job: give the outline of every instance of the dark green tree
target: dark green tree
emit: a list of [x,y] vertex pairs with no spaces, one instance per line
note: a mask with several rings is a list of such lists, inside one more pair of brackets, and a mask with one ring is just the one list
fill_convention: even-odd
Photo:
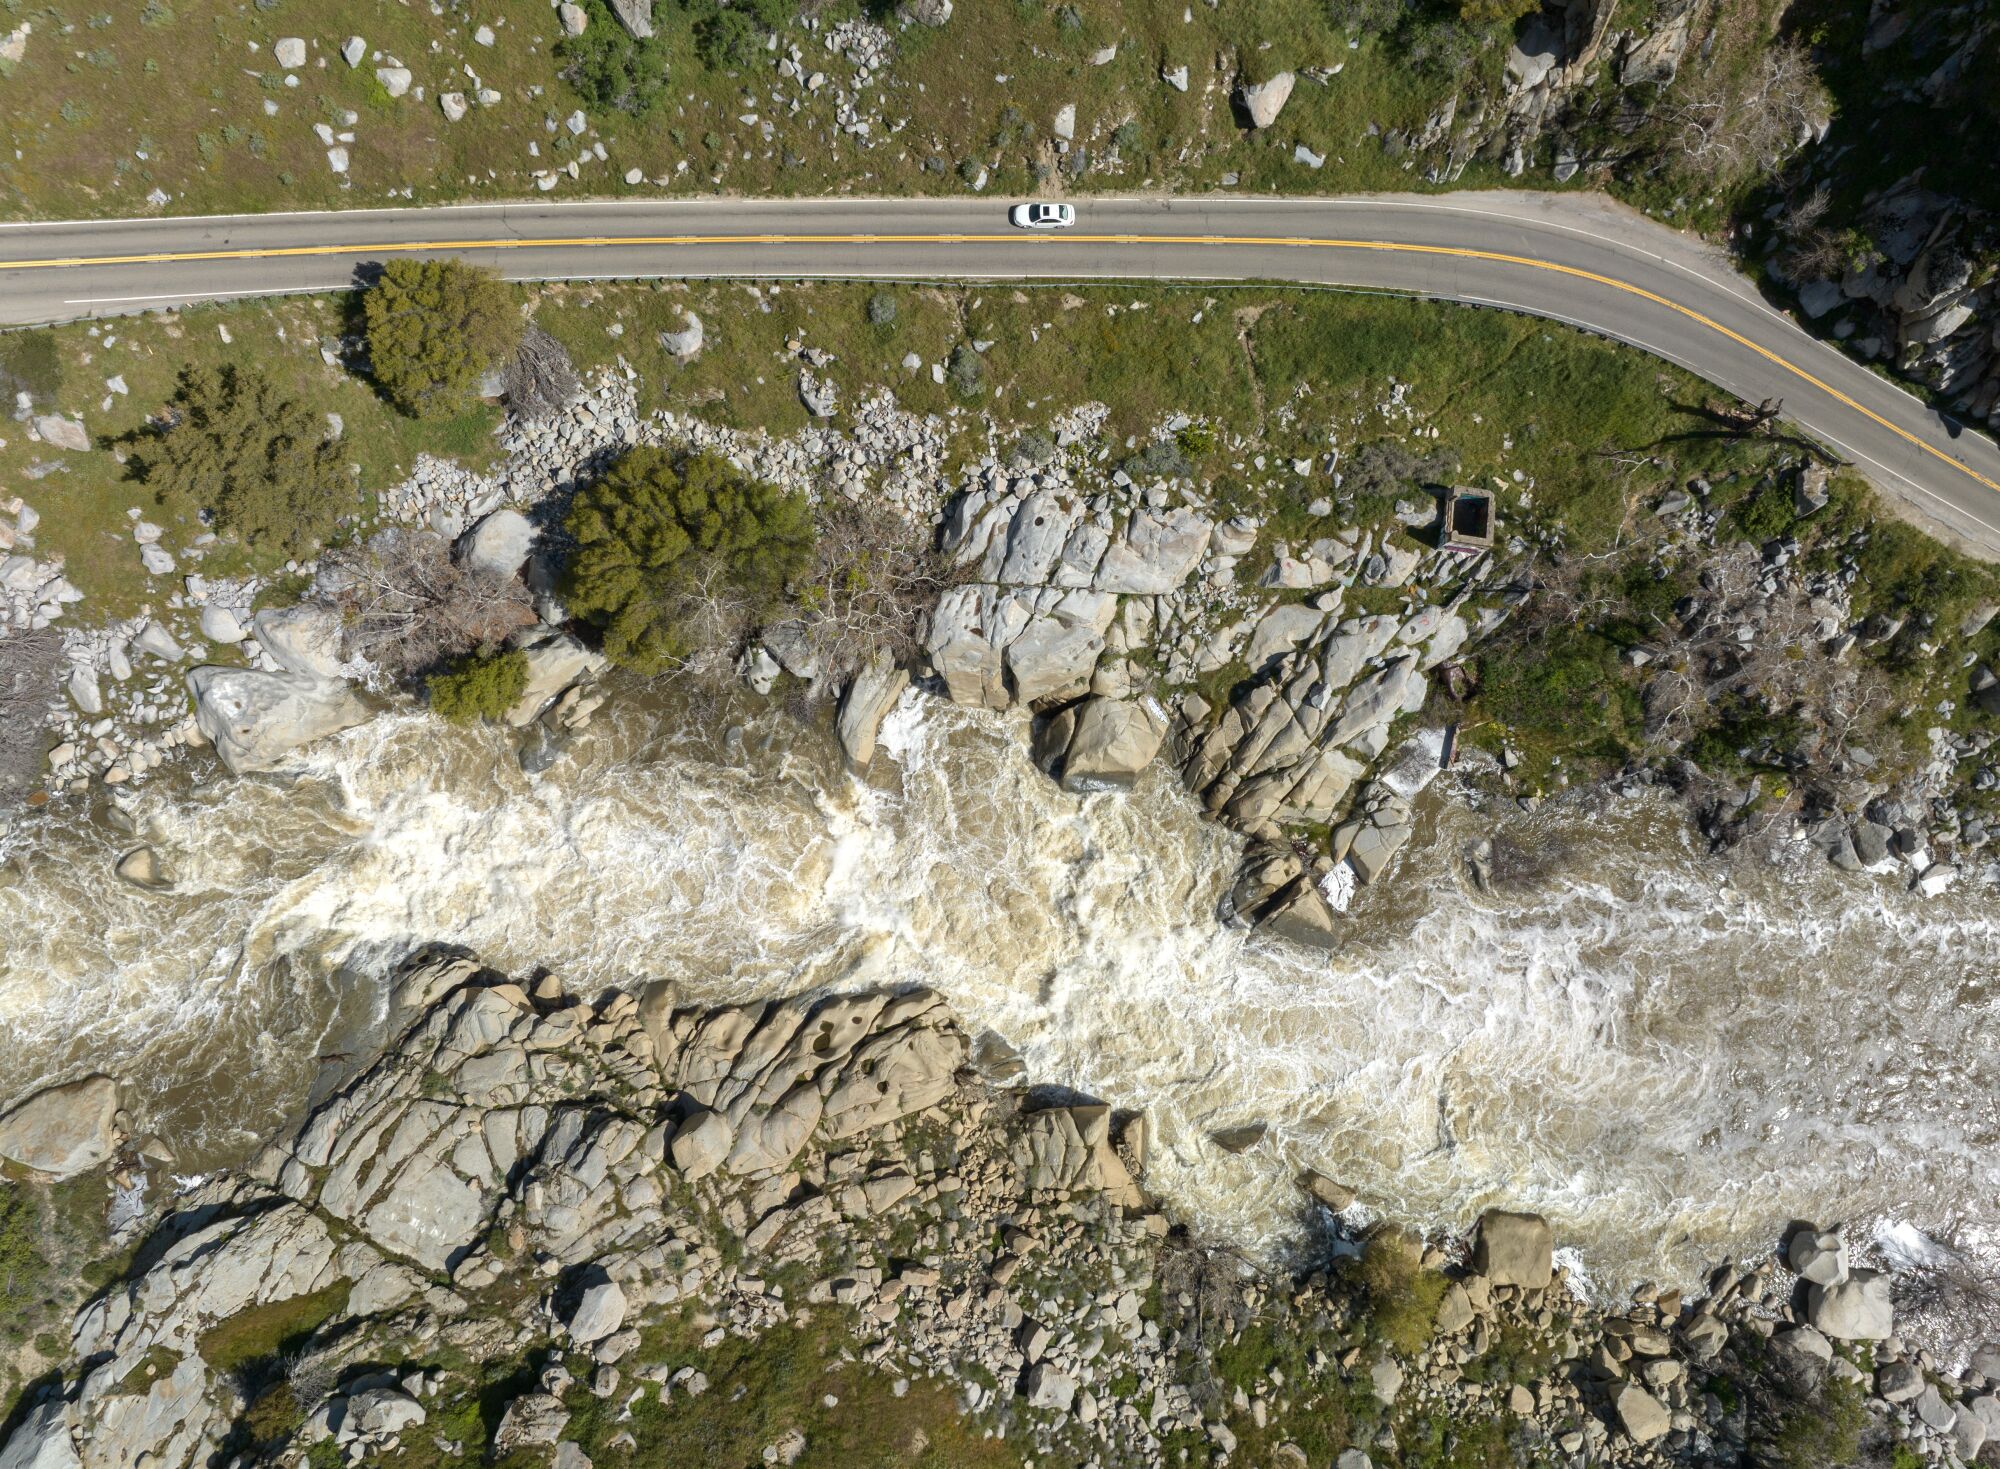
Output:
[[378,283],[364,294],[362,305],[374,379],[399,407],[416,417],[444,417],[463,411],[482,375],[517,349],[524,327],[512,290],[492,271],[453,260],[399,258],[386,263]]
[[526,690],[529,672],[526,654],[518,649],[487,655],[475,654],[459,660],[451,667],[428,678],[426,688],[432,710],[450,722],[469,725],[483,719],[498,719],[518,701]]
[[557,54],[565,64],[564,75],[584,101],[593,108],[618,110],[637,117],[649,112],[662,97],[668,77],[669,53],[666,37],[658,33],[643,40],[635,38],[615,18],[603,0],[582,0],[589,20],[582,34],[562,40]]
[[707,454],[678,457],[664,449],[643,446],[630,449],[601,481],[577,495],[566,524],[578,547],[567,571],[566,596],[571,609],[601,627],[606,654],[625,666],[653,675],[687,663],[696,653],[724,649],[782,602],[787,583],[809,569],[815,530],[805,499],[746,476],[721,458]]
[[294,557],[311,556],[331,536],[340,517],[356,507],[356,490],[319,414],[287,396],[258,369],[228,366],[184,368],[170,410],[169,426],[132,457],[133,472],[171,512],[188,517],[207,510],[217,530],[234,533],[256,549]]

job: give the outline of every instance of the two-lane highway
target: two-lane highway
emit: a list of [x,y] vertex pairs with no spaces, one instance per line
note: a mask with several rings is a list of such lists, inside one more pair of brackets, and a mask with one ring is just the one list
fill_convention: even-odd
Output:
[[40,323],[231,297],[346,288],[360,264],[398,254],[453,254],[489,264],[515,279],[642,277],[845,278],[994,281],[1162,280],[1269,281],[1369,288],[1512,309],[1588,328],[1655,354],[1752,403],[1781,398],[1785,418],[1848,459],[1919,520],[1986,556],[2000,557],[2000,451],[1988,437],[1963,429],[1771,309],[1716,251],[1591,195],[1475,194],[1280,200],[1226,197],[1077,199],[1076,227],[1044,234],[1009,229],[1003,200],[701,200],[503,205],[0,226],[0,323]]

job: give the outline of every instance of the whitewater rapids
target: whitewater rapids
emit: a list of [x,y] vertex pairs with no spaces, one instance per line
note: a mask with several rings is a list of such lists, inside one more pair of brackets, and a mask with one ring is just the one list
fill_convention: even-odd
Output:
[[[1185,1218],[1251,1248],[1295,1235],[1304,1165],[1349,1183],[1375,1211],[1429,1226],[1461,1226],[1490,1203],[1544,1212],[1600,1285],[1682,1280],[1733,1251],[1763,1249],[1790,1218],[1920,1230],[1969,1249],[1990,1280],[2000,1172],[2000,928],[1972,892],[1924,903],[1812,863],[1743,872],[1697,852],[1680,812],[1647,802],[1480,816],[1438,787],[1394,881],[1361,894],[1340,952],[1323,955],[1252,937],[1217,921],[1239,846],[1158,769],[1131,795],[1066,796],[1028,763],[1025,720],[956,709],[912,692],[892,717],[867,780],[842,772],[827,732],[775,710],[671,714],[632,699],[540,776],[522,774],[507,736],[395,713],[315,747],[294,779],[171,778],[129,797],[129,832],[106,809],[28,814],[0,833],[0,1102],[91,1069],[128,1078],[139,1123],[167,1139],[183,1173],[238,1159],[299,1111],[321,1058],[358,1052],[379,1038],[385,974],[416,943],[459,942],[511,973],[545,967],[585,992],[644,976],[672,978],[690,1001],[747,999],[826,987],[920,983],[943,990],[967,1025],[1019,1048],[1032,1078],[1146,1110],[1156,1131],[1149,1183]],[[155,894],[116,881],[111,864],[139,839],[154,844],[175,885]],[[1465,843],[1491,833],[1501,849],[1493,893],[1476,893],[1461,874]],[[1208,1133],[1252,1121],[1271,1130],[1240,1157],[1217,1148]]]

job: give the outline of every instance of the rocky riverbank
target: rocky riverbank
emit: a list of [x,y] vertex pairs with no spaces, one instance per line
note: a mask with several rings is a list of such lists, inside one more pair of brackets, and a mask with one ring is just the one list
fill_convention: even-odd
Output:
[[[641,411],[635,372],[607,370],[551,413],[509,420],[501,465],[483,474],[431,459],[380,498],[384,521],[363,550],[299,566],[304,602],[252,611],[259,585],[189,574],[158,617],[62,634],[70,666],[46,780],[57,792],[141,782],[177,750],[208,748],[234,773],[280,769],[303,744],[356,723],[409,676],[360,633],[382,601],[375,547],[406,555],[419,536],[507,615],[486,625],[527,657],[529,680],[504,722],[525,732],[524,760],[546,763],[609,696],[603,661],[573,631],[559,597],[562,506],[625,447],[648,443],[721,454],[748,472],[833,507],[849,500],[897,516],[913,539],[934,540],[954,569],[916,657],[886,661],[852,688],[783,623],[742,652],[744,680],[764,695],[780,682],[844,699],[837,732],[857,768],[907,679],[963,704],[1033,712],[1037,759],[1073,791],[1128,786],[1152,760],[1171,760],[1210,812],[1255,842],[1233,909],[1304,942],[1331,943],[1348,893],[1387,874],[1415,829],[1417,796],[1460,751],[1453,724],[1489,730],[1465,771],[1496,794],[1531,804],[1590,768],[1528,768],[1478,698],[1484,650],[1523,605],[1543,621],[1605,616],[1605,598],[1577,596],[1559,543],[1531,524],[1471,553],[1441,546],[1436,492],[1377,493],[1376,448],[1278,459],[1245,442],[1229,476],[1195,474],[1182,445],[1219,442],[1224,426],[1170,413],[1142,441],[1112,441],[1102,405],[1078,405],[1008,443],[984,415],[985,452],[964,456],[960,417],[909,413],[881,390],[789,437],[727,428],[685,411]],[[1893,540],[1830,499],[1825,471],[1803,459],[1748,490],[1697,479],[1656,497],[1624,554],[1632,587],[1688,587],[1670,611],[1628,591],[1607,606],[1628,628],[1584,695],[1601,704],[1629,683],[1644,708],[1626,740],[1628,778],[1678,789],[1718,843],[1810,841],[1843,868],[1896,874],[1928,896],[1985,867],[1991,732],[1953,714],[1991,704],[1983,637],[1993,602],[1939,616],[1909,607],[1902,584],[1945,606],[1955,573],[1927,569]],[[1882,669],[1939,668],[1946,651],[1970,662],[1959,699],[1950,676],[1895,680]],[[1598,741],[1587,716],[1554,736],[1557,761]],[[826,354],[798,339],[786,347],[802,390]],[[194,712],[179,713],[169,670],[202,659],[184,679]],[[164,548],[140,521],[138,549],[191,558],[201,546]],[[1922,701],[1942,692],[1938,725],[1916,742]]]
[[[1721,1267],[1700,1299],[1644,1288],[1612,1308],[1582,1299],[1555,1262],[1549,1228],[1535,1217],[1490,1211],[1465,1238],[1418,1243],[1362,1227],[1353,1194],[1314,1174],[1302,1180],[1301,1221],[1314,1241],[1288,1270],[1258,1265],[1186,1236],[1146,1193],[1147,1121],[1094,1100],[1041,1095],[994,1039],[969,1037],[929,992],[875,993],[711,1009],[682,1007],[666,984],[580,997],[547,974],[511,981],[456,953],[422,953],[397,973],[384,1049],[330,1072],[307,1119],[245,1167],[167,1198],[126,1272],[77,1312],[61,1374],[16,1408],[0,1459],[9,1469],[211,1462],[424,1464],[486,1454],[521,1463],[673,1464],[697,1437],[766,1462],[841,1463],[842,1448],[917,1463],[929,1442],[1005,1443],[1009,1462],[1340,1464],[1837,1464],[1898,1450],[1939,1466],[1972,1462],[1999,1421],[2000,1352],[1984,1348],[1961,1377],[1896,1337],[1891,1278],[1858,1266],[1839,1234],[1800,1230],[1782,1256]],[[46,1177],[95,1166],[146,1167],[121,1134],[115,1092],[53,1145],[48,1102],[0,1119],[0,1153]],[[796,1352],[819,1383],[802,1403],[770,1396]],[[879,1400],[887,1442],[854,1415]]]

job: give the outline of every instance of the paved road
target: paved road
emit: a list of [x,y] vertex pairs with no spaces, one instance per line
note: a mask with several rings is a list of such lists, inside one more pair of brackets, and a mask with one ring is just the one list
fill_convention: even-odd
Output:
[[487,263],[518,279],[649,277],[1268,280],[1365,287],[1510,308],[1587,327],[1675,362],[1749,403],[1781,398],[1786,419],[1846,457],[1923,523],[1985,556],[2000,557],[2000,451],[1990,439],[1952,423],[1770,309],[1717,253],[1604,200],[1578,195],[1478,193],[1443,197],[1080,199],[1074,230],[1040,235],[1007,229],[1001,200],[708,200],[510,205],[0,226],[0,324],[48,322],[226,297],[344,288],[359,264],[397,253],[451,253]]

